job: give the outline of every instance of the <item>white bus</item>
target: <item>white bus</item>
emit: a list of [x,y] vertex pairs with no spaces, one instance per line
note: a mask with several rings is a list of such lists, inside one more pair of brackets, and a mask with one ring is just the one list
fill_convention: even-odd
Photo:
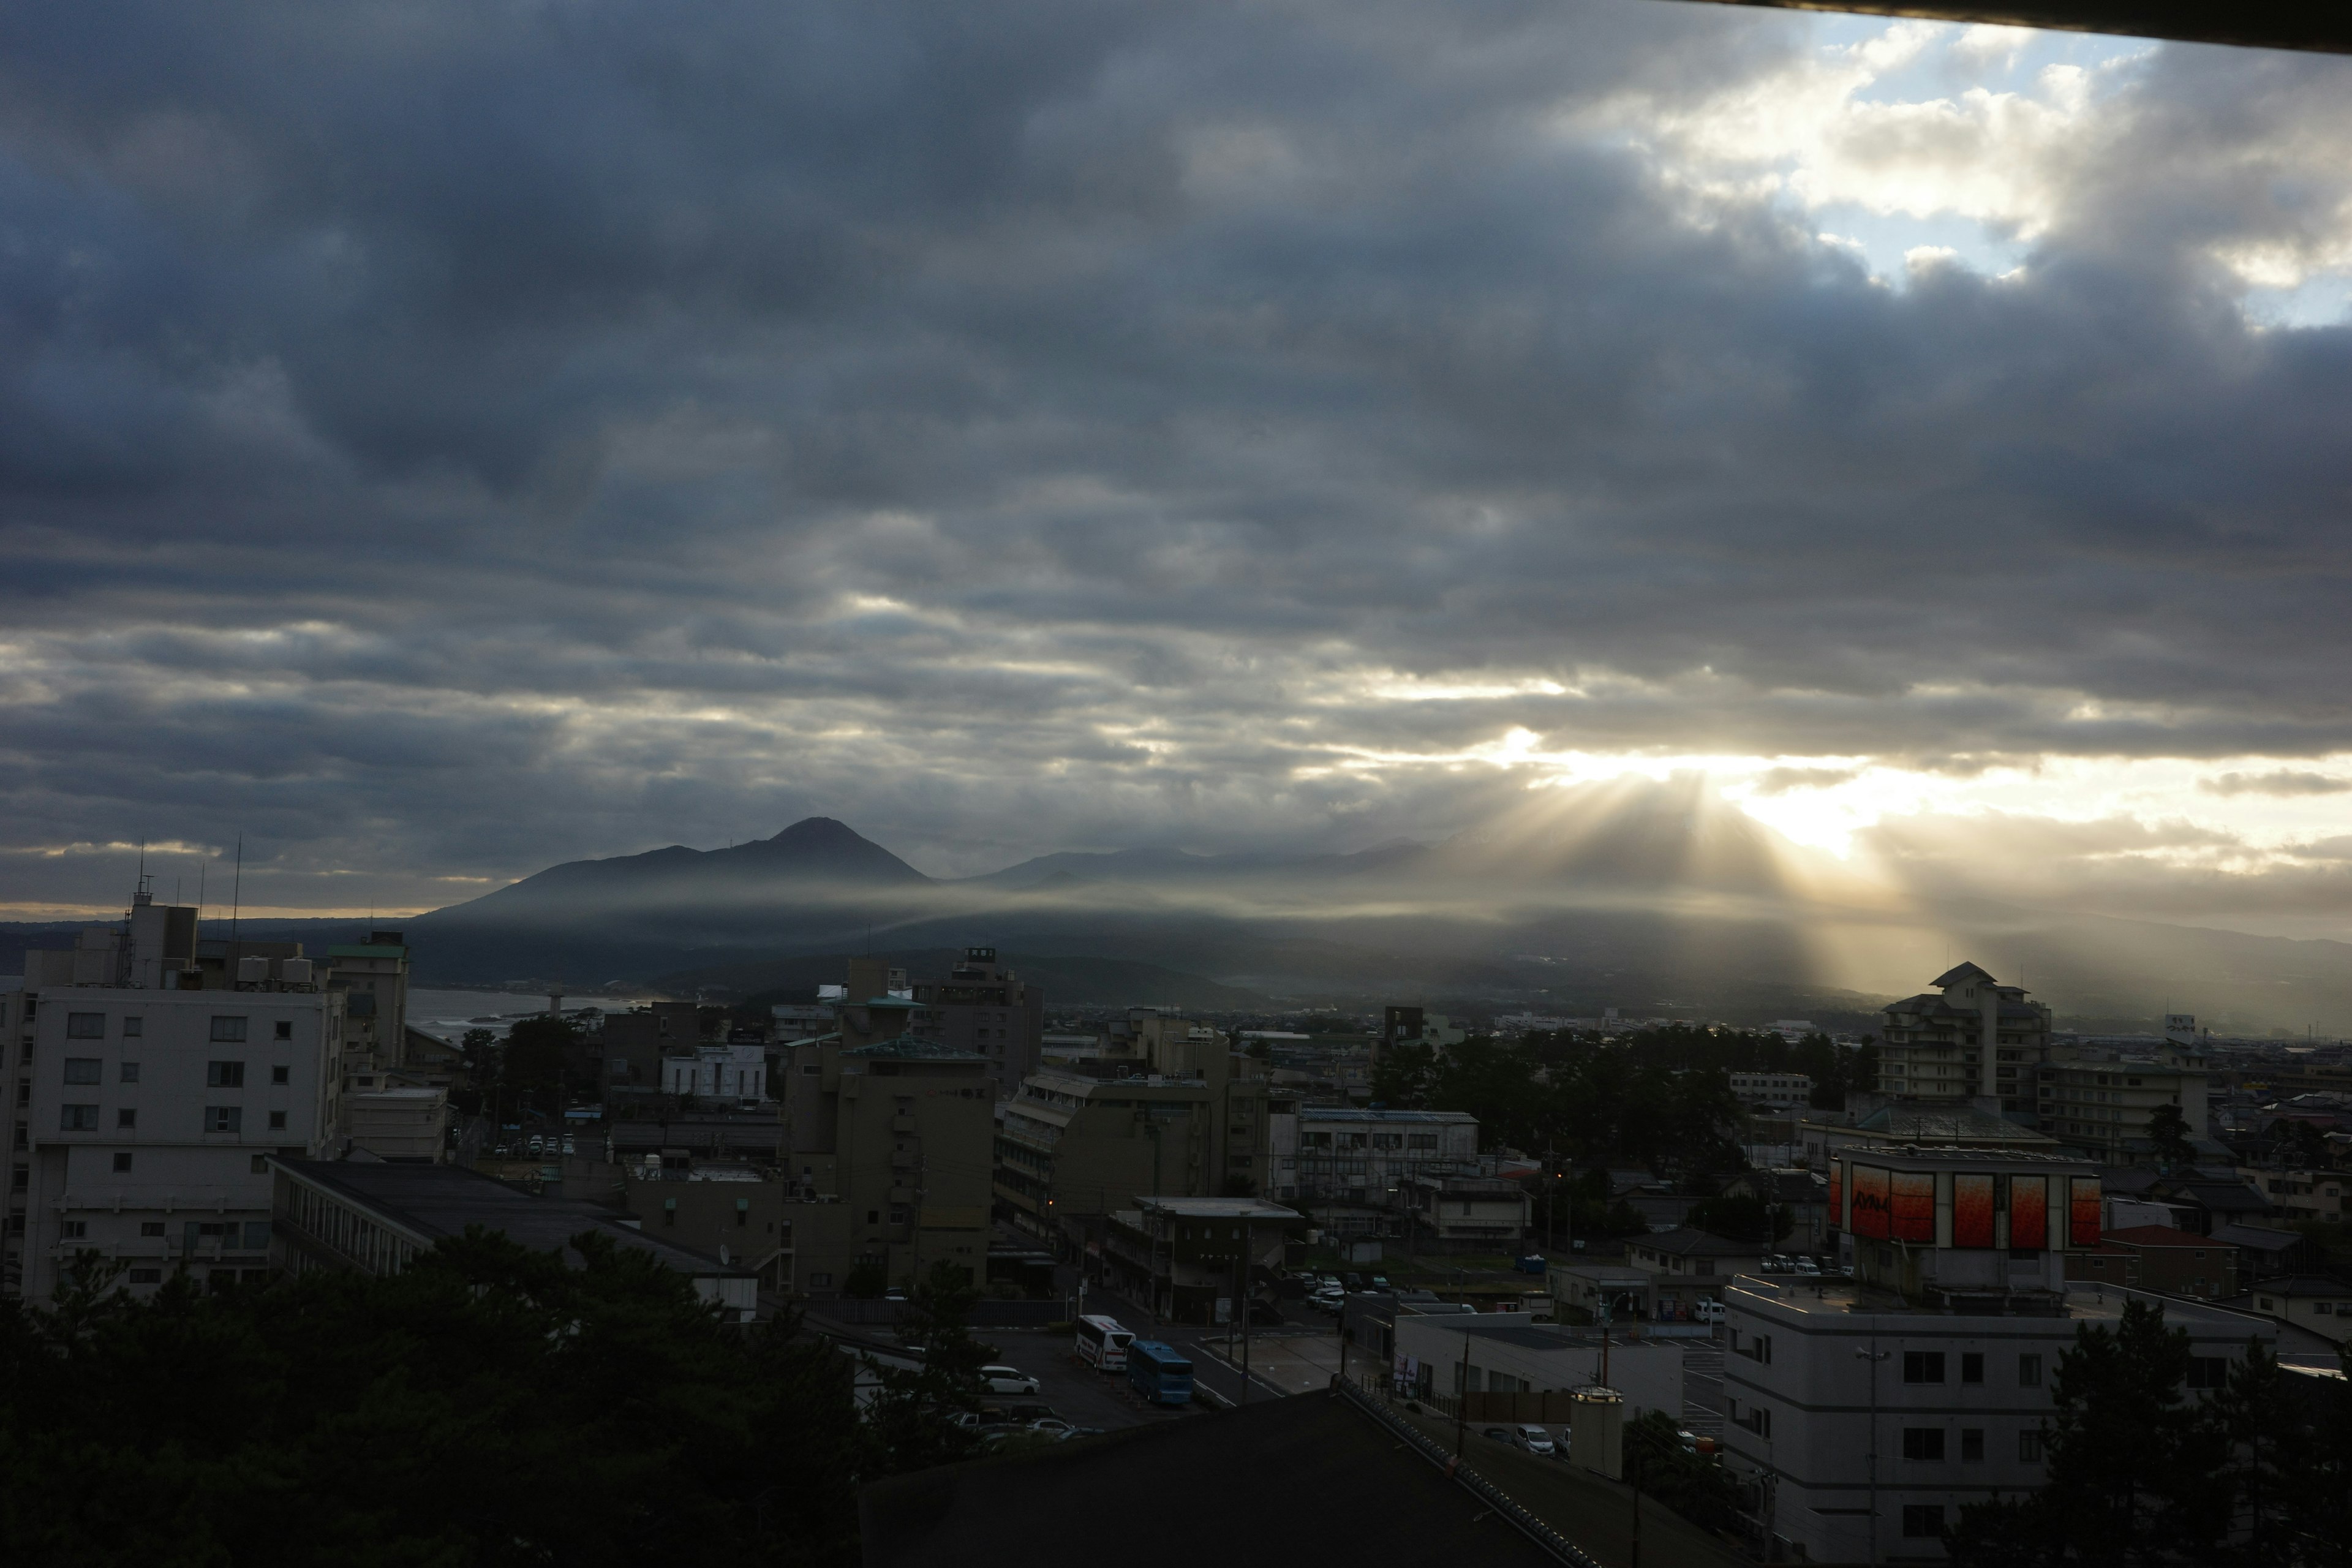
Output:
[[1124,1371],[1128,1358],[1128,1348],[1136,1336],[1113,1319],[1106,1316],[1090,1315],[1078,1318],[1076,1327],[1076,1348],[1080,1358],[1101,1373],[1109,1373]]

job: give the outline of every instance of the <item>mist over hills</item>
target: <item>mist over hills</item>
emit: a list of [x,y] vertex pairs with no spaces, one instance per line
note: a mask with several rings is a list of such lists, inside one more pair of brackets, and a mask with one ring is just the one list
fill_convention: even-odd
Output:
[[[482,898],[407,921],[423,978],[457,983],[656,981],[756,991],[825,956],[858,952],[923,953],[984,942],[1008,952],[1149,966],[1164,988],[1198,984],[1283,1005],[1363,1005],[1402,997],[1550,1013],[1664,1012],[1754,1020],[1780,1016],[1861,1016],[1967,955],[2029,985],[2066,1017],[2091,1027],[2126,1027],[2179,1009],[2241,1032],[2352,1028],[2352,946],[1906,894],[1791,844],[1693,781],[1634,779],[1537,793],[1523,807],[1434,844],[1394,843],[1351,855],[1203,854],[1158,848],[1048,854],[981,877],[934,879],[837,820],[809,817],[770,838],[705,852],[679,847],[554,867]],[[1073,980],[1072,1002],[1099,987]]]

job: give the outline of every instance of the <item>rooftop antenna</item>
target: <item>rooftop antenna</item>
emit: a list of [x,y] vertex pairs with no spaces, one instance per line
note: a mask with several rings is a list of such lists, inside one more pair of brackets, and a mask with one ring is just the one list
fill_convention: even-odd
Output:
[[198,910],[200,923],[205,902],[205,884],[209,863],[207,858],[200,863],[200,881]]

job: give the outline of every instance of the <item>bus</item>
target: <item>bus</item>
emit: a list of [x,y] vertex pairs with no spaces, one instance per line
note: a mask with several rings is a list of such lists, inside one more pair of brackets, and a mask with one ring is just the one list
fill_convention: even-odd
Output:
[[1123,1371],[1127,1366],[1128,1348],[1136,1336],[1113,1319],[1107,1316],[1088,1315],[1078,1319],[1076,1327],[1076,1348],[1080,1359],[1102,1373],[1108,1373]]
[[1150,1403],[1182,1405],[1192,1401],[1193,1382],[1192,1363],[1170,1344],[1155,1342],[1134,1341],[1128,1348],[1127,1373],[1129,1384]]

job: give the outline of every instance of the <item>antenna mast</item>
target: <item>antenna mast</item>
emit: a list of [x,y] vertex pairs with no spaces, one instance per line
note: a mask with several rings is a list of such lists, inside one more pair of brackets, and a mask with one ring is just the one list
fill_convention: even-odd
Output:
[[235,989],[237,984],[238,967],[240,953],[238,943],[238,921],[241,910],[241,875],[242,837],[240,833],[236,841],[233,890],[232,926],[226,979],[228,988]]

